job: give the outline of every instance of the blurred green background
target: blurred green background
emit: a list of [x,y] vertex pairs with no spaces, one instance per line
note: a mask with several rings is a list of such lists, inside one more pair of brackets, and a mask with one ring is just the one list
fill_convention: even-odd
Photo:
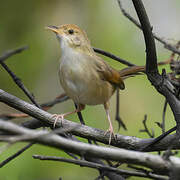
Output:
[[[11,68],[33,94],[39,103],[43,103],[53,99],[63,91],[60,86],[57,74],[59,63],[60,51],[59,44],[54,35],[50,32],[45,30],[44,26],[51,25],[58,25],[70,23],[76,24],[86,31],[93,46],[100,48],[113,53],[123,58],[139,65],[144,65],[145,61],[145,50],[142,32],[138,29],[123,16],[120,11],[116,0],[111,1],[107,0],[35,0],[28,1],[20,0],[1,0],[0,11],[0,52],[1,54],[7,50],[19,47],[23,45],[28,45],[29,49],[20,54],[13,56],[6,61],[7,65]],[[128,131],[120,130],[120,134],[135,136],[143,138],[148,136],[138,131],[143,128],[142,121],[146,113],[148,116],[148,127],[154,128],[156,136],[161,133],[155,122],[161,122],[164,99],[151,85],[145,76],[139,76],[126,80],[126,90],[120,93],[120,110],[121,116],[128,128]],[[0,170],[0,180],[57,180],[60,176],[62,179],[83,180],[88,180],[95,179],[98,175],[97,171],[91,169],[63,163],[40,161],[31,159],[33,154],[53,155],[60,156],[66,156],[62,151],[38,145],[34,146]],[[179,21],[180,15],[180,1],[163,0],[153,1],[147,0],[144,1],[154,32],[172,43],[176,43],[180,34],[180,25]],[[87,107],[83,114],[86,124],[90,126],[106,130],[109,126],[102,106],[95,106],[91,107]],[[4,70],[0,66],[0,88],[25,100],[29,101]],[[75,108],[71,100],[54,107],[49,111],[52,113],[60,113],[70,111]],[[0,162],[25,145],[20,143],[10,147],[0,155]],[[169,58],[170,52],[164,49],[162,45],[157,42],[158,58],[159,61],[165,60]],[[168,106],[166,129],[175,125],[172,114]],[[124,1],[125,8],[131,13],[133,17],[136,17],[131,1]],[[0,103],[0,113],[17,112],[11,108],[1,103]],[[121,69],[126,67],[108,58],[103,58],[110,64],[117,69]],[[111,100],[111,116],[113,120],[115,116],[115,95]],[[67,117],[67,119],[78,122],[77,115]],[[117,121],[113,123],[117,133]],[[136,177],[131,179],[141,179]],[[22,120],[16,120],[17,123]]]

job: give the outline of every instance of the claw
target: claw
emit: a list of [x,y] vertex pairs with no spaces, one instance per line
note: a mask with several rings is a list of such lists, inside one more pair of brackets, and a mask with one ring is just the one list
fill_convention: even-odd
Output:
[[61,119],[61,126],[63,126],[62,123],[64,119],[65,116],[79,112],[85,108],[85,105],[79,104],[78,103],[78,108],[75,110],[71,112],[69,112],[62,114],[54,114],[53,113],[52,118],[55,118],[54,125],[53,123],[53,128],[55,128],[56,124],[59,119]]
[[108,135],[106,134],[109,133],[109,146],[111,143],[112,137],[112,135],[115,140],[114,130],[113,132],[113,127],[111,125],[107,131],[106,131],[104,135]]
[[55,114],[51,117],[54,118],[55,118],[54,125],[53,123],[53,128],[55,128],[57,121],[61,119],[61,125],[62,127],[62,123],[64,119],[64,116],[66,115],[62,114]]

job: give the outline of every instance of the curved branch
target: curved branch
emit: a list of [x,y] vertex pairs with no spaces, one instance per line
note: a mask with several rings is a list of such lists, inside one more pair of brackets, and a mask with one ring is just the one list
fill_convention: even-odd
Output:
[[[180,51],[177,47],[170,44],[161,38],[159,37],[154,33],[153,34],[154,38],[158,41],[163,44],[165,48],[171,51],[180,55]],[[121,11],[126,18],[127,18],[138,27],[138,28],[142,30],[142,27],[141,26],[136,19],[131,16],[126,11],[123,7],[121,1],[122,0],[117,0]]]
[[17,48],[19,49],[10,50],[4,53],[0,58],[0,63],[2,67],[6,70],[16,84],[24,93],[31,101],[34,104],[38,107],[40,108],[39,104],[36,102],[33,96],[25,86],[22,82],[21,79],[16,76],[14,72],[12,72],[9,68],[9,67],[3,62],[7,59],[13,55],[14,55],[23,51],[27,49],[29,47],[27,46],[23,46],[25,47]]
[[146,173],[146,172],[131,171],[122,169],[119,169],[96,163],[87,161],[85,160],[73,159],[69,159],[61,157],[51,156],[33,155],[34,160],[35,159],[44,160],[56,161],[70,163],[86,167],[88,167],[102,170],[106,170],[114,172],[121,175],[135,176],[139,177],[154,178],[157,180],[168,180],[169,178],[164,176],[158,175],[151,172]]
[[146,47],[146,73],[150,81],[154,86],[158,92],[165,96],[167,101],[169,104],[174,115],[177,125],[177,132],[179,132],[180,134],[180,101],[176,98],[175,93],[176,93],[175,89],[166,76],[165,73],[161,76],[158,71],[157,66],[157,61],[155,44],[151,26],[145,10],[143,4],[141,0],[133,0],[133,3],[140,21],[144,36]]
[[[15,96],[11,95],[0,89],[0,101],[10,106],[35,118],[38,119],[33,121],[29,123],[30,128],[31,127],[31,123],[35,123],[32,125],[39,125],[39,124],[38,120],[42,123],[52,127],[54,123],[55,118],[53,118],[52,114],[49,113],[40,109],[33,105],[21,100]],[[109,137],[104,135],[106,133],[102,130],[101,130],[76,123],[64,119],[63,124],[63,128],[72,128],[71,133],[78,136],[89,139],[96,140],[105,144],[109,144]],[[147,139],[142,139],[134,137],[129,136],[125,136],[117,134],[116,136],[116,140],[113,138],[111,143],[113,146],[120,147],[128,149],[138,150],[147,145],[155,139],[151,138]],[[151,148],[148,148],[148,151],[158,151],[167,149],[172,143],[173,138],[174,140],[174,135],[169,135],[160,142],[155,145]],[[176,144],[174,144],[173,148],[180,148],[180,144],[178,140],[177,140]],[[62,126],[61,122],[57,122],[57,127],[61,127]]]
[[139,0],[133,0],[133,3],[140,21],[144,36],[146,48],[146,72],[147,74],[151,72],[152,73],[158,74],[157,61],[156,50],[154,38],[152,32],[152,28],[150,24],[149,20],[144,7],[141,1]]
[[17,139],[10,136],[10,139],[6,138],[2,138],[2,141],[6,141],[12,143],[20,141],[27,141],[34,142],[59,149],[60,149],[83,156],[100,158],[108,160],[118,161],[122,163],[127,163],[139,165],[144,166],[150,168],[156,172],[167,174],[173,169],[171,168],[175,168],[180,171],[180,159],[176,157],[170,156],[168,160],[163,159],[162,157],[158,155],[154,155],[146,153],[128,150],[123,149],[119,148],[114,148],[92,145],[81,142],[73,141],[69,139],[64,138],[58,135],[52,133],[45,130],[30,130],[10,122],[5,122],[1,120],[0,121],[0,128],[1,130],[10,132],[14,134],[16,134],[20,137],[26,137],[26,139],[21,138]]
[[3,62],[7,59],[13,55],[18,54],[16,53],[20,53],[28,48],[27,44],[26,46],[25,46],[15,49],[7,51],[1,56],[0,57],[0,63]]

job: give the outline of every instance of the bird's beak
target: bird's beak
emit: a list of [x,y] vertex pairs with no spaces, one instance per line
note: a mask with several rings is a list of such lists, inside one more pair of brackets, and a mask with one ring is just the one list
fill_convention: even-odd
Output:
[[56,26],[48,26],[44,28],[52,31],[56,33],[59,33],[58,29],[60,29]]

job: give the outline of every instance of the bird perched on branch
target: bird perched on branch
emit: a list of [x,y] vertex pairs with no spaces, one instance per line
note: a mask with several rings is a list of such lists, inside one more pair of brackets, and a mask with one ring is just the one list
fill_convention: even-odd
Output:
[[79,112],[85,108],[85,105],[94,105],[103,104],[106,112],[109,123],[109,128],[106,133],[110,132],[109,143],[110,144],[112,136],[114,136],[113,126],[110,118],[109,109],[109,100],[117,88],[122,90],[126,88],[125,87],[123,80],[124,79],[132,75],[145,70],[144,67],[139,66],[128,68],[122,71],[118,71],[113,68],[104,61],[101,57],[97,56],[92,47],[86,33],[77,26],[73,24],[67,24],[59,26],[48,26],[47,28],[55,33],[60,43],[61,51],[61,57],[60,61],[59,74],[60,82],[64,90],[69,97],[74,101],[78,108],[74,111],[63,114],[57,115],[54,125],[59,118],[63,119],[67,115]]

